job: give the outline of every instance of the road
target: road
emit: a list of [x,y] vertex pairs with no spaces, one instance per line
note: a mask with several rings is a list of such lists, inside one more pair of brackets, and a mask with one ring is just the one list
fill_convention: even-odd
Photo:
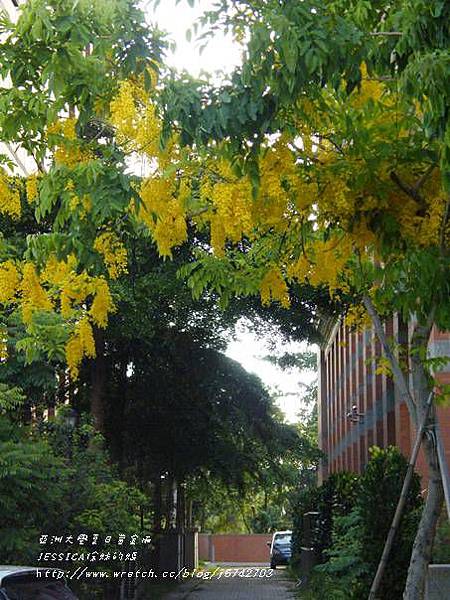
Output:
[[[294,584],[289,578],[285,570],[281,569],[273,570],[266,568],[258,568],[254,567],[245,569],[239,565],[232,567],[224,567],[209,579],[191,579],[183,583],[174,591],[164,596],[164,600],[286,600],[292,600],[296,597],[294,591]],[[214,567],[210,567],[212,573],[214,573]]]

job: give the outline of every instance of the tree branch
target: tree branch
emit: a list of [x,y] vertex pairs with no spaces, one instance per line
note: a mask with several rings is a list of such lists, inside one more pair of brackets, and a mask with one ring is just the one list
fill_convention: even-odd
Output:
[[413,187],[401,180],[397,173],[395,171],[391,171],[390,176],[391,180],[406,194],[417,202],[421,206],[421,211],[424,211],[426,207],[426,204],[424,199],[416,187],[417,185]]
[[379,31],[381,32],[372,32],[368,35],[373,36],[402,36],[403,34],[402,32],[396,31],[389,31],[383,32]]
[[431,164],[421,176],[417,181],[413,188],[416,192],[420,189],[431,174],[432,173],[436,166],[435,164]]
[[389,344],[379,315],[370,297],[366,294],[363,298],[364,305],[371,319],[375,329],[376,334],[382,346],[384,352],[390,364],[392,370],[394,381],[400,393],[401,400],[405,402],[408,408],[410,414],[417,425],[417,414],[415,402],[407,384],[405,376],[395,355]]

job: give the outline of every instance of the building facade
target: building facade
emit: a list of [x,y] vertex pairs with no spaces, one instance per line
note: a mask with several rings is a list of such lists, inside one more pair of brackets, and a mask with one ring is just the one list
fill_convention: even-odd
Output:
[[[326,456],[322,461],[319,472],[319,484],[331,473],[342,471],[361,472],[368,461],[370,446],[386,447],[390,445],[398,446],[406,457],[410,455],[415,436],[415,429],[411,422],[406,404],[399,397],[391,378],[377,369],[382,351],[374,330],[354,331],[339,321],[329,332],[326,342],[320,350],[319,371],[319,444]],[[407,343],[410,328],[396,315],[386,321],[384,326],[387,337],[403,344]],[[433,332],[429,347],[429,354],[433,356],[450,356],[450,337],[448,333]],[[438,407],[437,411],[448,463],[450,463],[450,407]],[[437,375],[441,383],[450,383],[450,364]],[[423,457],[420,453],[417,465],[418,472],[426,476],[426,470]]]

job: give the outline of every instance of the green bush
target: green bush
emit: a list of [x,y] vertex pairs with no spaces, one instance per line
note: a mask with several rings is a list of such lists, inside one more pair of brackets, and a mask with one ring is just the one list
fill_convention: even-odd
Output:
[[[12,421],[4,415],[0,415],[0,511],[2,522],[0,541],[0,564],[27,564],[36,565],[40,552],[70,552],[89,551],[90,547],[77,545],[76,537],[82,533],[88,535],[91,541],[93,534],[99,534],[99,540],[108,535],[117,540],[120,533],[128,536],[141,533],[141,513],[148,500],[138,489],[119,479],[103,446],[103,440],[86,418],[75,429],[68,424],[63,410],[57,419],[34,428],[26,427]],[[120,560],[110,562],[40,563],[49,566],[71,568],[88,566],[89,570],[119,568]],[[40,534],[66,536],[73,535],[74,544],[39,545]],[[80,583],[79,590],[81,597],[88,599],[102,597],[102,591],[96,585]],[[128,552],[139,549],[138,545],[127,548],[113,542],[106,548],[111,554],[117,551]],[[103,551],[100,541],[96,550]]]
[[346,598],[363,598],[361,582],[367,579],[369,571],[369,565],[363,560],[362,533],[364,527],[359,509],[355,508],[347,515],[334,517],[331,547],[324,553],[327,559],[325,563],[316,567],[317,572],[327,574],[331,579],[339,582],[339,588],[346,592]]
[[63,460],[53,454],[48,442],[32,439],[27,428],[12,422],[5,416],[0,416],[0,513],[2,522],[0,540],[0,563],[12,564],[17,563],[22,564],[36,561],[39,551],[39,535],[51,527],[52,531],[67,491],[64,481],[59,478],[64,466]]
[[[362,550],[361,559],[369,565],[370,579],[374,576],[382,553],[400,495],[407,469],[407,461],[398,448],[390,447],[383,449],[375,447],[371,449],[371,458],[362,476],[360,492],[357,502],[362,521]],[[388,600],[402,599],[413,542],[420,518],[420,510],[422,506],[420,479],[418,475],[414,474],[411,483],[399,528],[391,552],[378,597]],[[368,594],[371,581],[367,581],[365,588]]]
[[[407,468],[407,461],[397,448],[391,447],[384,449],[375,447],[371,449],[371,458],[356,487],[352,488],[355,492],[353,508],[346,516],[342,516],[342,506],[332,506],[332,529],[330,546],[324,549],[325,563],[316,567],[316,571],[338,580],[346,591],[348,600],[359,600],[367,597],[382,553],[400,495]],[[422,501],[420,495],[420,478],[415,474],[412,480],[399,529],[393,545],[378,597],[384,600],[398,600],[402,598],[413,542],[419,519]]]
[[450,564],[450,524],[448,520],[447,512],[444,508],[438,525],[433,549],[432,562],[436,564]]

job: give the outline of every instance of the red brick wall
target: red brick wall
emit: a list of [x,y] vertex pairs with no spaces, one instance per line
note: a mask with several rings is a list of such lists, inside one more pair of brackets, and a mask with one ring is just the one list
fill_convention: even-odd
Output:
[[202,560],[229,563],[269,563],[269,549],[266,543],[272,539],[272,534],[199,534],[199,559]]
[[[373,358],[381,356],[381,348],[372,328],[363,332],[356,332],[341,324],[334,328],[327,343],[320,351],[319,434],[319,444],[329,458],[320,463],[319,484],[331,473],[344,470],[361,472],[369,458],[368,450],[373,445],[384,447],[391,444],[397,445],[408,458],[415,438],[415,431],[410,419],[407,407],[400,399],[392,380],[384,374],[376,374]],[[406,343],[410,334],[410,328],[395,315],[384,323],[386,334],[402,343]],[[432,356],[450,355],[450,333],[433,331],[428,349]],[[450,464],[450,407],[438,407],[440,426],[448,463]],[[417,470],[423,477],[423,489],[427,487],[427,472],[421,451],[417,464]],[[354,404],[364,416],[359,422],[353,422],[346,416]],[[436,378],[444,383],[450,383],[450,364]]]

